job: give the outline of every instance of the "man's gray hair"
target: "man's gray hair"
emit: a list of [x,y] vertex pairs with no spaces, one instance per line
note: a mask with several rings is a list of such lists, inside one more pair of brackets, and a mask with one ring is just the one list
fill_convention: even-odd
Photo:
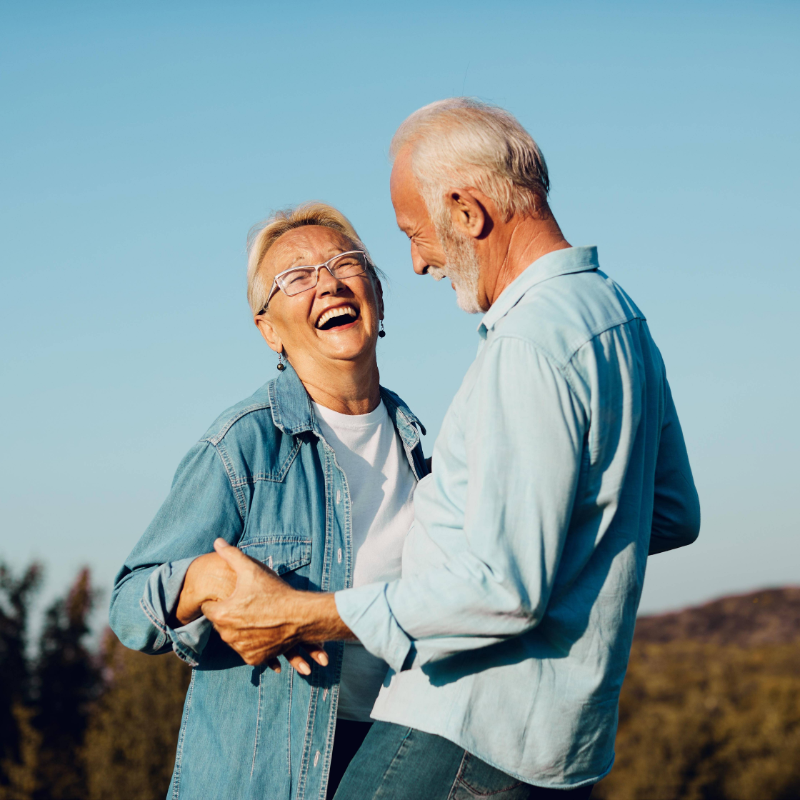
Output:
[[491,199],[507,221],[513,216],[533,213],[546,203],[549,190],[549,178],[545,159],[535,141],[512,114],[500,108],[472,98],[456,97],[435,102],[416,111],[402,123],[392,140],[390,151],[393,160],[406,145],[411,147],[411,167],[432,217],[441,219],[444,208],[444,193],[449,189],[473,186]]

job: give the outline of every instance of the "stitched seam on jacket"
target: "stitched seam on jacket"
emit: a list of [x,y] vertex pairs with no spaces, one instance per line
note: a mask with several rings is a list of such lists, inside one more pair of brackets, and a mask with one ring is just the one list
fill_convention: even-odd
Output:
[[252,485],[256,482],[262,481],[273,482],[282,482],[286,476],[301,447],[301,442],[297,440],[281,468],[277,473],[269,472],[258,472],[247,477],[237,478],[231,481],[232,487],[237,488],[248,485]]
[[196,673],[193,670],[186,699],[186,707],[180,733],[176,755],[173,796],[173,800],[178,800],[182,767],[182,761],[184,742],[190,714]]
[[250,775],[251,781],[253,775],[255,766],[259,741],[262,705],[263,670],[259,675],[258,698],[256,728],[254,740],[254,744]]
[[256,411],[270,409],[271,407],[270,403],[258,403],[242,409],[224,424],[220,430],[213,436],[204,437],[201,441],[206,441],[215,446],[225,437],[227,433],[234,424],[245,416]]
[[159,650],[166,644],[169,638],[167,627],[160,621],[155,613],[155,610],[150,608],[149,604],[146,603],[143,597],[139,601],[140,607],[151,622],[159,632],[159,636],[153,649]]
[[234,468],[227,453],[221,443],[218,445],[213,445],[215,450],[222,462],[226,472],[233,493],[236,501],[238,511],[243,522],[246,515],[246,501],[240,485],[236,485]]

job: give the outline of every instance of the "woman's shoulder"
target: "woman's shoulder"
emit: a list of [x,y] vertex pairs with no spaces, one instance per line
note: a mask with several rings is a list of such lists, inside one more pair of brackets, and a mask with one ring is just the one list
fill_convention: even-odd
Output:
[[219,415],[201,438],[201,442],[205,442],[217,446],[224,440],[247,438],[249,434],[258,431],[271,433],[274,428],[276,433],[281,433],[275,428],[272,415],[271,386],[275,381],[269,381],[248,397],[231,406]]
[[400,428],[409,426],[418,428],[424,435],[426,432],[426,428],[415,414],[411,410],[398,394],[381,385],[380,389],[382,399],[389,415],[394,421],[396,427]]

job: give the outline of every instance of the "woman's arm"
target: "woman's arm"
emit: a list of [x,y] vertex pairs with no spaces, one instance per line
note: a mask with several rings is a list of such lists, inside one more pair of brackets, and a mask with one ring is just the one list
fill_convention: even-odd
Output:
[[[211,623],[201,616],[186,625],[175,625],[177,608],[189,568],[198,571],[211,559],[196,563],[199,556],[213,552],[213,542],[219,535],[234,544],[240,540],[244,521],[224,463],[213,444],[202,440],[192,448],[178,469],[169,494],[145,533],[126,560],[115,581],[109,614],[110,625],[124,646],[149,653],[161,653],[172,649],[191,666],[198,665],[212,629]],[[193,581],[187,585],[188,593],[183,604],[191,606],[192,586]]]

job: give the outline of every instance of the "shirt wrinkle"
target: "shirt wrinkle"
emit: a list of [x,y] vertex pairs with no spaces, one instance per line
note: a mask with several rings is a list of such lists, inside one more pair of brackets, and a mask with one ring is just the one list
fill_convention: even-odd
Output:
[[689,544],[697,535],[699,508],[684,443],[660,356],[643,315],[621,288],[599,269],[596,248],[569,248],[540,258],[510,284],[480,321],[480,349],[446,415],[433,452],[435,473],[416,487],[414,523],[404,546],[402,579],[335,593],[339,613],[369,651],[385,659],[392,669],[373,711],[372,717],[438,734],[518,779],[545,788],[566,789],[597,782],[613,764],[618,694],[626,669],[648,554]]

